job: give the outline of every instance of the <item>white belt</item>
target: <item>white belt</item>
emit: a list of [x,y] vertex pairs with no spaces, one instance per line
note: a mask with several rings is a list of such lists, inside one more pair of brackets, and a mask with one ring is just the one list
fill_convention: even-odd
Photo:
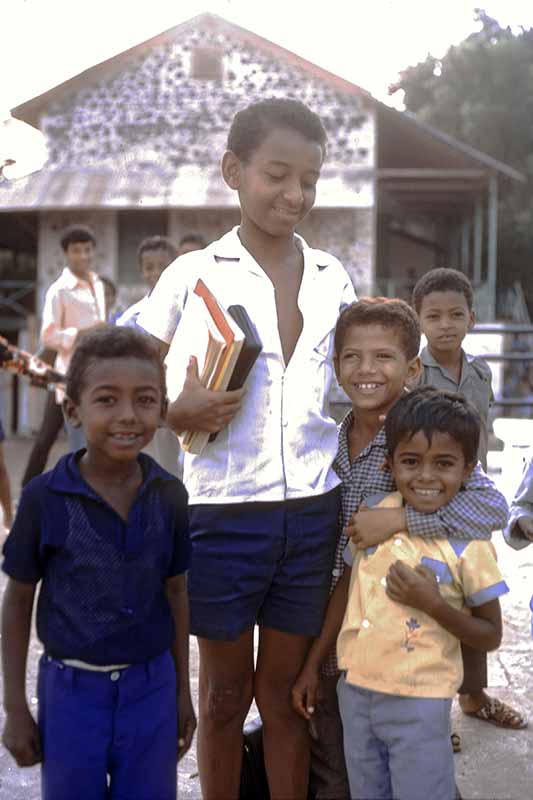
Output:
[[61,661],[64,665],[81,669],[97,672],[111,672],[127,668],[131,664],[107,665],[94,665],[75,659],[61,659]]

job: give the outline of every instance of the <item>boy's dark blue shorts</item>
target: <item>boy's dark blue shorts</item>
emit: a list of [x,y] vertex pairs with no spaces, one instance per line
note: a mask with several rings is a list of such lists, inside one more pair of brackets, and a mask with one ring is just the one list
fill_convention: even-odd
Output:
[[2,422],[0,419],[0,443],[4,441],[6,437],[5,438],[5,433]]
[[328,599],[334,555],[338,538],[340,492],[338,488],[320,496],[270,503],[266,502],[191,506],[189,510],[192,559],[188,582],[191,616],[191,634],[213,640],[234,640],[255,623],[287,633],[316,637],[320,632]]

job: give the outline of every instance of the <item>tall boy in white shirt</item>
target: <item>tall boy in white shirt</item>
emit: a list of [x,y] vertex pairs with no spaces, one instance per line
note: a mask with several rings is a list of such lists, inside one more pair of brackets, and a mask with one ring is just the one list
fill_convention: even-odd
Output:
[[[189,492],[193,559],[189,579],[192,626],[200,647],[200,680],[198,760],[204,799],[238,798],[242,745],[242,725],[254,696],[263,720],[265,759],[271,795],[296,800],[306,796],[309,766],[309,746],[306,726],[291,709],[290,690],[314,636],[320,631],[328,590],[337,533],[339,480],[331,468],[337,446],[336,424],[328,413],[328,395],[333,377],[333,332],[339,312],[356,297],[350,279],[335,257],[309,247],[294,231],[312,208],[326,146],[326,134],[318,117],[298,101],[277,99],[258,102],[235,115],[221,167],[225,182],[240,196],[241,225],[204,250],[183,256],[164,272],[138,322],[160,341],[163,354],[179,330],[180,319],[199,276],[224,306],[243,304],[255,325],[264,348],[243,389],[231,392],[209,392],[200,385],[196,362],[190,363],[182,393],[169,407],[168,422],[176,431],[191,430],[220,432],[200,456],[186,456],[185,481]],[[256,622],[260,625],[257,665],[254,671],[253,629]]]

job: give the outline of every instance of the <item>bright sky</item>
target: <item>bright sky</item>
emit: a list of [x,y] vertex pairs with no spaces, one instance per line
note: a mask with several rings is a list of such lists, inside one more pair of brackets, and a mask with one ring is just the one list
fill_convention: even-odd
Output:
[[[82,71],[199,13],[210,11],[238,24],[361,86],[380,99],[399,106],[401,97],[388,98],[387,87],[397,78],[399,71],[424,59],[428,52],[438,57],[443,55],[450,45],[458,43],[478,27],[473,19],[475,6],[480,5],[503,25],[533,27],[533,0],[446,0],[322,0],[316,3],[305,0],[180,0],[11,0],[2,0],[2,39],[0,47],[0,120],[9,115],[9,109],[47,90]],[[5,157],[5,133],[3,143],[0,130],[0,158]],[[17,150],[21,147],[23,134],[17,125]],[[30,134],[25,149],[32,149]]]

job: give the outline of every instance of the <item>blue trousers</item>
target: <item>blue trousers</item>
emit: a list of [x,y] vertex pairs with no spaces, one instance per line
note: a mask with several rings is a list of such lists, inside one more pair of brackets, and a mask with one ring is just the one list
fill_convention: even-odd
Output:
[[43,751],[42,778],[42,800],[175,800],[177,792],[177,747],[178,733],[175,667],[171,654],[167,652],[147,662],[112,672],[96,672],[70,667],[45,655],[41,658],[38,677],[39,721]]
[[390,695],[361,688],[347,683],[342,674],[337,689],[344,736],[344,750],[352,800],[451,800],[455,799],[455,787],[453,755],[450,737],[450,719],[451,699],[418,698]]

